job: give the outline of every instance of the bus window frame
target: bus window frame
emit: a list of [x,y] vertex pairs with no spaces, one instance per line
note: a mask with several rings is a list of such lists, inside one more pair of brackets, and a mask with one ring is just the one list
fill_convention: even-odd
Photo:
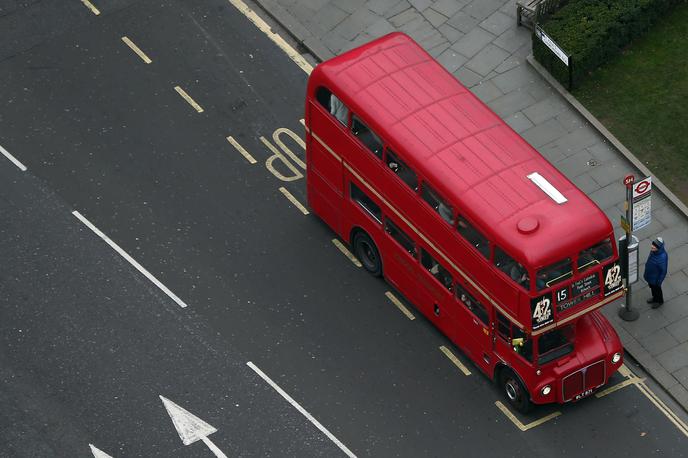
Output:
[[[389,145],[385,145],[382,159],[387,169],[391,171],[396,177],[410,189],[417,194],[420,189],[420,184],[421,180],[417,172],[409,166],[405,160],[401,159],[400,155],[393,150]],[[415,179],[415,183],[413,186],[404,179],[398,169],[394,169],[389,165],[392,163],[389,159],[390,154],[396,160],[392,162],[397,164],[398,168],[412,173]]]
[[[350,133],[358,142],[362,146],[375,157],[382,162],[385,147],[385,143],[381,137],[369,127],[369,125],[358,115],[354,113],[350,113],[350,121],[348,125],[348,129]],[[376,149],[372,149],[368,144],[364,142],[360,135],[354,132],[354,124],[355,122],[363,126],[372,137],[372,139],[377,141],[379,144],[379,151]]]
[[[531,275],[527,267],[526,267],[503,249],[499,246],[495,244],[492,244],[492,265],[513,284],[517,286],[522,290],[529,293],[531,292],[532,284]],[[526,278],[528,282],[528,287],[526,287],[520,282],[513,278],[512,273],[508,273],[497,264],[498,251],[509,259],[510,264],[514,263],[521,268],[522,272],[526,274]],[[510,270],[517,266],[511,265]]]
[[[490,327],[490,312],[486,306],[480,301],[476,299],[474,294],[473,294],[463,285],[459,282],[455,280],[454,287],[454,296],[457,301],[486,327]],[[476,313],[472,307],[476,307],[485,313],[484,320],[480,313]],[[463,295],[467,296],[467,300],[461,299]],[[468,305],[470,304],[476,304],[474,305]]]
[[[433,256],[427,249],[421,246],[419,252],[419,260],[422,267],[426,271],[444,288],[448,291],[453,294],[454,278],[449,269],[448,269]],[[424,260],[424,255],[428,257],[435,264],[429,268],[426,264]],[[436,273],[431,270],[437,267],[437,271]],[[448,279],[449,283],[442,281]]]
[[[437,214],[438,214],[443,221],[453,227],[456,223],[456,215],[454,206],[438,192],[437,192],[435,187],[431,185],[427,179],[421,179],[419,185],[419,196],[423,202]],[[450,211],[451,215],[451,220],[447,220],[440,210],[440,206],[442,206]],[[437,202],[436,206],[430,203],[425,196],[426,192]]]
[[[321,85],[316,89],[314,98],[317,102],[317,106],[329,115],[332,119],[336,121],[338,127],[346,131],[350,130],[352,112],[350,108],[342,101],[342,99],[332,92],[328,87]],[[344,124],[341,119],[331,112],[331,97],[334,97],[343,105],[347,112],[347,120]],[[324,105],[320,97],[321,90],[327,92],[329,97],[327,106]]]
[[[536,364],[540,367],[553,363],[569,354],[576,352],[576,338],[577,336],[575,322],[561,327],[552,329],[549,331],[537,336],[537,353],[536,355],[537,359]],[[555,332],[560,332],[565,329],[571,329],[571,339],[564,344],[549,350],[544,353],[540,353],[540,342],[543,337]],[[556,355],[552,352],[565,348],[570,347],[566,353]],[[543,362],[541,360],[543,355],[554,354],[555,356]]]
[[[383,227],[384,231],[394,242],[397,245],[405,252],[415,260],[418,258],[419,249],[418,245],[413,238],[408,235],[398,224],[390,219],[389,216],[383,215]],[[393,229],[404,238],[408,240],[411,243],[413,251],[411,251],[405,246],[392,234],[388,228],[388,225],[392,226]]]
[[[495,324],[494,331],[497,337],[513,351],[513,353],[520,357],[526,363],[531,366],[535,366],[535,345],[533,341],[533,335],[529,336],[525,331],[515,324],[506,316],[498,310],[495,310]],[[518,350],[516,350],[513,344],[514,334],[515,329],[523,335],[526,344],[530,344],[530,360]],[[508,329],[509,331],[508,338],[503,335],[500,329],[503,325],[502,321],[508,322]]]
[[[370,196],[360,189],[361,188],[352,181],[349,181],[349,199],[359,207],[377,223],[381,226],[383,224],[384,214],[382,210],[382,206],[376,203]],[[380,214],[379,217],[360,200],[353,195],[355,189],[364,197],[375,205]]]

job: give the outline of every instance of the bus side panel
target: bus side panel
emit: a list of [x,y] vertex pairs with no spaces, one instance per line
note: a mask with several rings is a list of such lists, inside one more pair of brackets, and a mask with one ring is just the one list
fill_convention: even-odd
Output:
[[[420,311],[424,314],[430,313],[432,302],[432,298],[425,292],[424,288],[418,287],[418,279],[421,274],[421,267],[419,261],[410,254],[391,237],[385,233],[381,242],[382,257],[385,261],[384,270],[384,277],[391,284],[409,301]],[[394,223],[403,228],[404,232],[411,233],[397,221],[393,219]]]
[[309,107],[309,135],[307,161],[307,186],[308,202],[313,211],[327,223],[337,234],[342,235],[341,218],[343,190],[343,168],[341,162],[327,147],[336,152],[337,144],[323,144],[324,139],[338,139],[346,137],[346,131],[342,131],[336,120],[327,113],[317,104],[310,102]]

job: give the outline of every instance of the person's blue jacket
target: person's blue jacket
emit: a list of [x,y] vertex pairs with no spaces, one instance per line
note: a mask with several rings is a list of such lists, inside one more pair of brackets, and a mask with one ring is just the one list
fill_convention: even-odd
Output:
[[667,273],[668,265],[668,255],[665,250],[663,242],[657,242],[659,248],[655,251],[651,251],[645,266],[644,279],[648,284],[655,285],[661,285]]

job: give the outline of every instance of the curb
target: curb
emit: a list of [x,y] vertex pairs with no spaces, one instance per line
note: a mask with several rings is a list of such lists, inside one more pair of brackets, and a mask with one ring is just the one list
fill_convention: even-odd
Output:
[[315,36],[303,26],[299,20],[294,17],[291,13],[273,0],[253,0],[270,18],[278,24],[293,38],[302,46],[317,60],[320,62],[336,56],[332,52],[321,44],[319,38]]
[[[688,207],[674,195],[672,191],[664,184],[627,148],[593,115],[548,72],[531,54],[526,59],[529,64],[553,87],[563,96],[576,111],[581,115],[637,169],[646,176],[652,176],[652,184],[684,217],[688,218]],[[622,327],[619,334],[624,345],[624,350],[640,364],[643,368],[665,391],[670,397],[688,413],[688,390],[681,385],[678,380],[658,363],[629,332]],[[618,324],[622,324],[615,315],[609,319]]]

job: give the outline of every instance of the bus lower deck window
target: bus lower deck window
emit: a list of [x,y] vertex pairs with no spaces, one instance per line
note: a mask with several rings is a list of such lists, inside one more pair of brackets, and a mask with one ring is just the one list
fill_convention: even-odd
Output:
[[350,191],[351,199],[357,203],[361,207],[369,213],[378,223],[382,223],[382,213],[380,207],[370,198],[353,183],[350,183]]

